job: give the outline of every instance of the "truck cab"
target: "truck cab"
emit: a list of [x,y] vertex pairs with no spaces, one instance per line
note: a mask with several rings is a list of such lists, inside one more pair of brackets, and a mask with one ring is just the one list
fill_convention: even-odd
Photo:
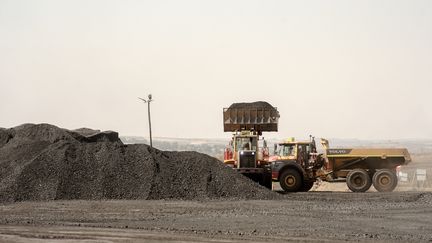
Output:
[[313,149],[316,153],[316,150],[315,145],[310,141],[297,141],[296,142],[294,138],[290,138],[288,139],[282,143],[276,144],[275,149],[275,156],[280,160],[296,160],[303,163],[310,160],[310,156],[312,152]]

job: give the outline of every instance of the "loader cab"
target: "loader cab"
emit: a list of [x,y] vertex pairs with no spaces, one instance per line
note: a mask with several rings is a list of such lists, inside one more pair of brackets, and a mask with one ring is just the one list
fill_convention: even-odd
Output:
[[238,131],[233,134],[231,141],[228,146],[225,150],[224,157],[224,163],[230,165],[234,166],[238,165],[238,161],[241,154],[251,154],[255,155],[258,150],[258,141],[259,135],[252,131]]
[[255,131],[239,131],[234,133],[232,139],[229,144],[225,149],[224,156],[224,163],[231,167],[238,168],[255,168],[268,163],[269,152],[266,141],[260,137],[259,133]]
[[236,136],[234,140],[234,145],[235,151],[255,151],[257,150],[258,140],[256,136]]

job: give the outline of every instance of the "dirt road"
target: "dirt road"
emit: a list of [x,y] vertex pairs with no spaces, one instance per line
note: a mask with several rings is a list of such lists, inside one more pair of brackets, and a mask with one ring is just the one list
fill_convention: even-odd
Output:
[[26,202],[0,205],[0,241],[11,242],[74,242],[78,240],[88,242],[137,242],[145,240],[149,242],[232,242],[259,241],[263,242],[276,241],[363,241],[368,240],[388,242],[407,242],[432,241],[432,193],[406,192],[380,193],[375,192],[365,193],[330,192],[310,192],[285,195],[282,200],[245,200],[177,201],[161,200],[153,201],[139,200]]

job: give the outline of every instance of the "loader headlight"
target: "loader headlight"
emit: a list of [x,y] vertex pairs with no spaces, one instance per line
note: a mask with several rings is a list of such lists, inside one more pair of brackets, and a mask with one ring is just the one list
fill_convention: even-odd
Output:
[[242,156],[244,152],[242,151],[240,153]]

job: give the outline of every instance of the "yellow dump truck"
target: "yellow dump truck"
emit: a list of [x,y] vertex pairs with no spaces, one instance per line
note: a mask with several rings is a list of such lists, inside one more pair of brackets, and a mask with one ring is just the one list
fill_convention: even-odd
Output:
[[289,139],[275,146],[275,155],[270,158],[272,171],[272,179],[279,182],[281,186],[284,190],[289,192],[302,191],[307,191],[311,189],[314,183],[318,178],[330,182],[346,181],[348,188],[354,192],[365,192],[373,185],[375,189],[381,192],[389,192],[394,190],[397,185],[396,167],[409,163],[411,160],[409,153],[406,148],[329,148],[329,142],[325,139],[321,139],[324,153],[317,153],[315,141],[311,136],[310,141],[296,141],[293,139]]

